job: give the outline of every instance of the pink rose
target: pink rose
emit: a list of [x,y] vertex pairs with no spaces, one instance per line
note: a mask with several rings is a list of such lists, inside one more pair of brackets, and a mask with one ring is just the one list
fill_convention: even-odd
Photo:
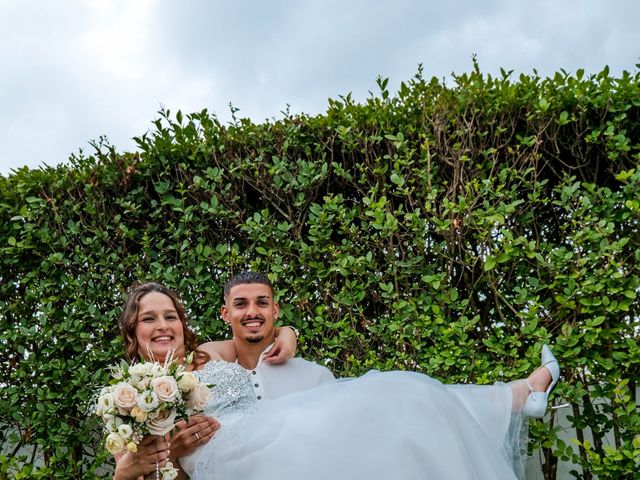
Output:
[[178,385],[173,377],[169,376],[161,376],[152,380],[151,385],[159,400],[165,402],[171,402],[175,400],[179,392]]
[[136,405],[137,401],[138,394],[137,390],[126,382],[119,382],[116,386],[113,392],[113,399],[115,404],[118,408],[126,413],[130,411],[132,407]]
[[198,411],[203,410],[209,401],[211,393],[208,387],[203,383],[198,383],[189,395],[187,403],[187,408]]
[[149,433],[153,435],[157,435],[162,436],[164,435],[173,429],[176,416],[176,412],[175,408],[170,410],[161,410],[156,417],[148,422]]

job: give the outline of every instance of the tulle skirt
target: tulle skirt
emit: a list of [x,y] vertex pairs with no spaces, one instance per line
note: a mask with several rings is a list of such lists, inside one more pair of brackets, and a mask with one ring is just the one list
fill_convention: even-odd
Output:
[[275,400],[263,401],[247,412],[239,412],[220,419],[222,427],[213,439],[181,463],[192,479],[239,480],[359,480],[415,480],[422,479],[455,480],[473,479],[484,480],[521,478],[523,467],[522,454],[526,435],[520,414],[512,414],[511,388],[503,383],[489,386],[445,385],[424,375],[408,372],[372,372],[356,379],[340,380]]

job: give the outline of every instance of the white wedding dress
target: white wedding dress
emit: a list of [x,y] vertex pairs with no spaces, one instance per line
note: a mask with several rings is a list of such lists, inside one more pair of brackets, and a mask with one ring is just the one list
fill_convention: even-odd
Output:
[[277,399],[257,402],[246,371],[240,365],[213,360],[197,373],[202,381],[212,385],[213,396],[204,413],[218,419],[222,426],[211,441],[180,461],[182,467],[192,480],[417,480],[421,479],[452,480],[476,479],[481,480],[520,479],[522,464],[521,417],[512,413],[511,388],[503,384],[489,386],[445,385],[424,375],[408,372],[371,372],[359,378],[339,380]]

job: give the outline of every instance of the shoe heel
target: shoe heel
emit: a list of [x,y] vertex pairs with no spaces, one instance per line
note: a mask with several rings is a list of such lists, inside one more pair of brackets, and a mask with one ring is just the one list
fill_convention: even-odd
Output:
[[522,410],[522,415],[529,417],[539,419],[543,418],[546,412],[549,394],[546,392],[530,392],[528,397]]

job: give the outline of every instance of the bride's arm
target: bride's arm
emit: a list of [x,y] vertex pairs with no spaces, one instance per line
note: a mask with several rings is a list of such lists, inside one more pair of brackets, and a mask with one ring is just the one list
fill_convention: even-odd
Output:
[[[297,349],[297,332],[291,327],[286,326],[282,327],[276,327],[276,336],[274,344],[270,351],[265,355],[264,359],[266,363],[283,363],[288,359],[294,357]],[[229,362],[236,362],[237,356],[233,340],[223,340],[221,341],[212,341],[201,344],[198,349],[207,352],[212,359],[222,359]]]

